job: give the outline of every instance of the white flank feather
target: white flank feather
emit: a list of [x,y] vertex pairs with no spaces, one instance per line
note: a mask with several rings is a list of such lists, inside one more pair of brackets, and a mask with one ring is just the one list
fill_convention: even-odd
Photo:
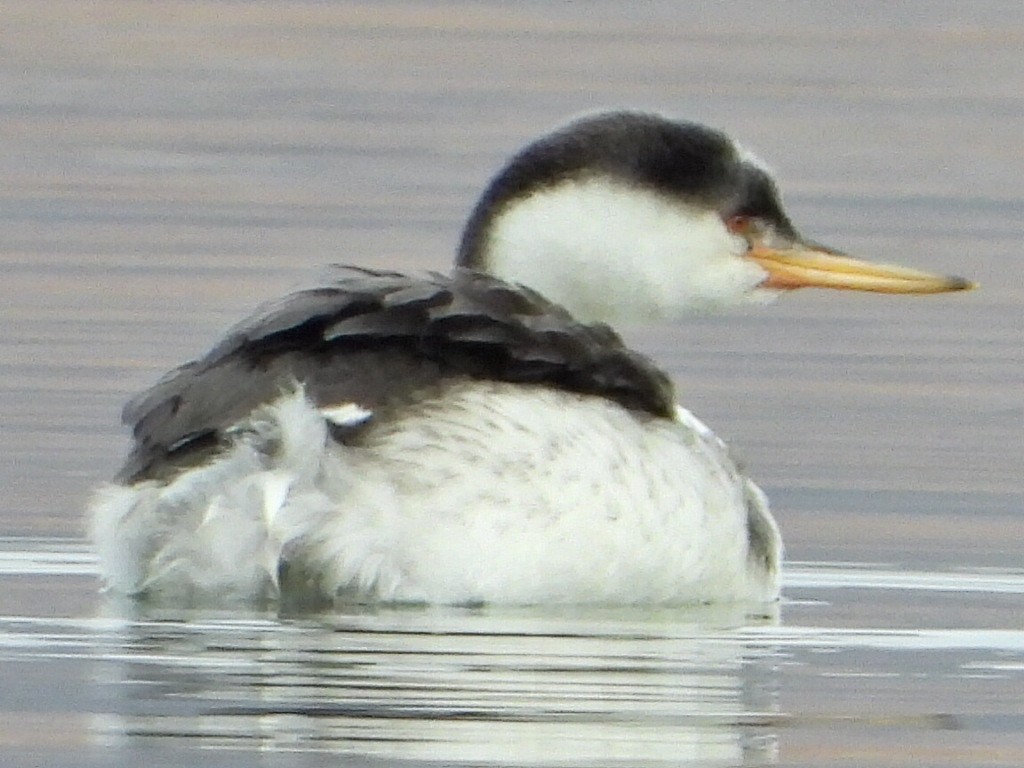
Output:
[[281,562],[314,576],[313,587],[329,599],[379,599],[400,601],[530,603],[678,603],[700,600],[772,600],[778,595],[779,538],[759,490],[738,472],[721,442],[685,410],[674,420],[642,417],[610,401],[540,387],[478,382],[463,384],[411,409],[400,419],[372,426],[360,448],[341,446],[330,439],[326,417],[299,393],[283,397],[232,430],[233,442],[220,457],[163,485],[149,480],[130,487],[106,485],[93,500],[93,532],[107,582],[118,591],[196,601],[275,598]]

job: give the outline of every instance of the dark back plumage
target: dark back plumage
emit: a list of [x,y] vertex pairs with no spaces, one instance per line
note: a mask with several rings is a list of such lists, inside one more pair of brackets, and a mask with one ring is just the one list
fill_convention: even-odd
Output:
[[611,399],[625,407],[656,416],[672,415],[675,399],[670,379],[645,357],[628,349],[610,327],[578,323],[563,309],[530,290],[471,270],[457,269],[450,275],[432,274],[424,277],[354,268],[339,268],[337,278],[324,287],[300,291],[264,306],[236,327],[204,357],[179,367],[127,404],[122,418],[132,429],[136,443],[117,479],[123,482],[166,478],[195,463],[223,444],[225,431],[255,409],[300,384],[319,407],[353,402],[386,418],[391,409],[413,401],[460,377],[560,387],[564,390]]

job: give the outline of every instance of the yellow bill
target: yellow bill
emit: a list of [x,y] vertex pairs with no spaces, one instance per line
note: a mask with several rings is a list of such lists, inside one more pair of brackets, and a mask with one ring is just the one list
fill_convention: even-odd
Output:
[[768,279],[761,285],[770,288],[788,290],[806,287],[813,287],[897,294],[930,294],[974,289],[977,284],[962,277],[940,275],[903,267],[873,263],[840,254],[820,246],[809,244],[797,244],[779,249],[756,244],[746,255],[769,273]]

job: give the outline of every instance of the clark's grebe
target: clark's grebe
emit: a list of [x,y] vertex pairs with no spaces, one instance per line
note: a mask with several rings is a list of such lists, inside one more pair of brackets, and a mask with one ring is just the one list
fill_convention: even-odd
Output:
[[721,441],[676,402],[669,377],[598,321],[674,318],[687,310],[768,299],[781,291],[806,286],[898,293],[933,293],[970,288],[969,281],[855,260],[802,239],[782,209],[774,181],[762,163],[717,130],[645,114],[616,112],[582,119],[524,148],[492,181],[469,219],[452,273],[420,276],[342,267],[331,283],[264,306],[234,329],[204,357],[176,369],[128,404],[123,416],[134,432],[134,448],[117,478],[94,495],[90,525],[110,590],[186,603],[265,600],[300,594],[332,601],[655,603],[777,599],[782,542],[761,490],[738,470]]

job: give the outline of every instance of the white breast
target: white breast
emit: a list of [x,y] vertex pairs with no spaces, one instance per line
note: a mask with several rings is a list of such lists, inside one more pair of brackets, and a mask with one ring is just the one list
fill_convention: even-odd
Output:
[[[636,603],[774,599],[778,593],[779,537],[759,490],[739,473],[719,440],[684,410],[675,420],[641,416],[607,400],[540,387],[487,382],[463,383],[391,420],[372,426],[364,445],[346,448],[329,438],[329,420],[299,393],[283,398],[235,430],[235,445],[215,462],[182,475],[165,487],[152,482],[103,488],[94,504],[94,532],[110,581],[118,590],[199,599],[204,595],[248,599],[273,596],[278,588],[276,564],[280,557],[317,576],[325,594],[400,601],[528,603]],[[750,553],[752,517],[762,551]]]

